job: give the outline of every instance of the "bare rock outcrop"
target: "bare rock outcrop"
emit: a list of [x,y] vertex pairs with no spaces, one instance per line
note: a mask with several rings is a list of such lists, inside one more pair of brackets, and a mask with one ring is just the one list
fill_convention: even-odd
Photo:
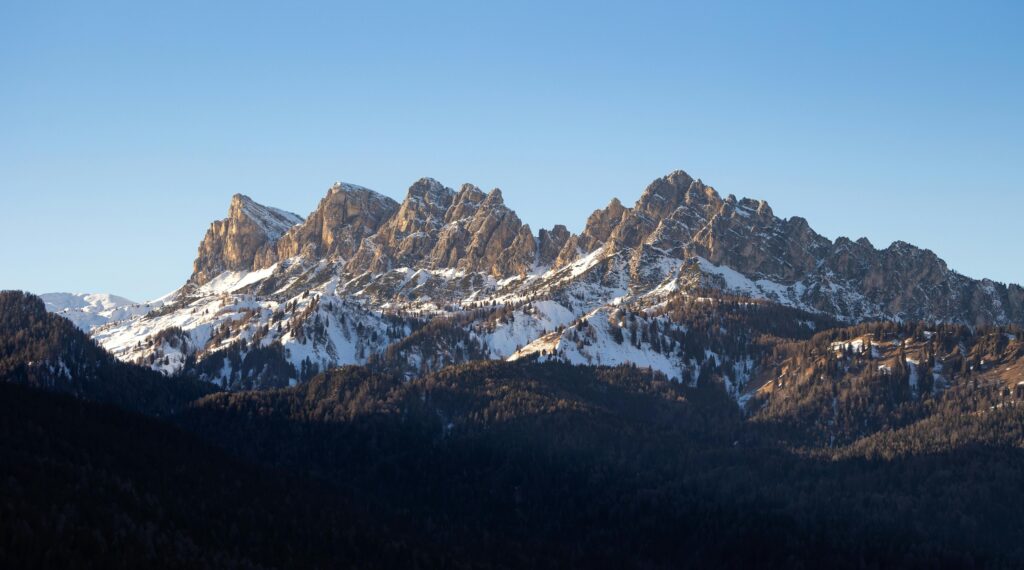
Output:
[[235,194],[232,198],[226,218],[212,223],[199,247],[190,282],[200,286],[224,271],[249,271],[253,269],[260,252],[278,241],[289,229],[302,222],[302,218],[296,214],[258,204],[246,195]]
[[393,216],[399,206],[394,200],[366,188],[349,184],[336,183],[304,223],[293,228],[279,239],[273,247],[264,248],[258,259],[258,267],[267,267],[279,261],[300,255],[310,259],[337,258],[348,259],[355,254],[363,239],[376,234],[383,224]]

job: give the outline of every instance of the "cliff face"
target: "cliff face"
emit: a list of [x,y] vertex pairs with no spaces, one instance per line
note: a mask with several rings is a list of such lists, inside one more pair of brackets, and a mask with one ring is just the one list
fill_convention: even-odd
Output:
[[381,273],[394,267],[411,266],[428,260],[437,243],[438,234],[445,225],[445,217],[455,198],[454,192],[433,179],[423,178],[410,187],[406,196],[394,215],[383,223],[377,233],[361,245],[348,265],[349,271]]
[[538,252],[538,261],[539,265],[547,267],[556,264],[560,254],[566,247],[573,237],[565,225],[557,224],[551,230],[541,229],[538,234],[537,242]]
[[299,215],[260,205],[245,195],[236,194],[232,197],[227,218],[213,222],[206,235],[200,244],[190,282],[201,285],[224,271],[249,271],[258,266],[257,260],[262,250],[274,244],[288,230],[303,220]]
[[584,231],[579,236],[570,236],[557,257],[555,265],[560,267],[570,263],[582,255],[591,252],[604,245],[629,210],[622,205],[618,198],[614,198],[604,209],[594,211],[588,218]]
[[355,185],[336,183],[304,223],[293,228],[285,234],[271,247],[263,248],[258,259],[258,267],[267,267],[277,262],[300,255],[308,259],[349,258],[353,256],[364,238],[374,235],[398,208],[398,204],[393,200],[374,191]]

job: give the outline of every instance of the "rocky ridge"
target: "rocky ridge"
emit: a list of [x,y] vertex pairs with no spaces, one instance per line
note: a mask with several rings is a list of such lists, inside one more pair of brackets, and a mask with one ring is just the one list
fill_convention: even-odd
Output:
[[[720,196],[715,189],[679,170],[652,182],[631,208],[616,199],[590,216],[581,234],[573,235],[563,225],[534,234],[504,202],[500,189],[485,192],[467,183],[456,191],[428,177],[414,183],[401,203],[360,186],[336,183],[306,220],[235,195],[227,219],[214,222],[200,246],[192,279],[153,313],[98,327],[93,336],[120,358],[172,373],[231,348],[240,356],[221,376],[237,375],[244,356],[255,349],[278,346],[300,382],[303,369],[367,362],[384,355],[414,371],[482,354],[495,359],[543,352],[560,345],[549,336],[581,320],[593,319],[596,326],[623,326],[615,307],[629,306],[634,313],[654,310],[673,299],[710,291],[753,299],[844,322],[883,319],[955,322],[973,325],[1024,323],[1024,290],[986,280],[972,280],[949,269],[934,253],[899,241],[880,251],[865,239],[832,241],[814,232],[804,218],[777,218],[765,201]],[[399,342],[438,318],[451,344]],[[693,364],[669,354],[659,369],[674,377],[697,377]],[[590,364],[589,351],[579,350],[564,359]],[[619,360],[636,362],[639,357],[626,355]]]

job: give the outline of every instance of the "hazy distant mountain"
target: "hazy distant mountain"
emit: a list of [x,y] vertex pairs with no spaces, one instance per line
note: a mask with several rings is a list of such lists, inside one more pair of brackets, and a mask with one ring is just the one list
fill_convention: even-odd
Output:
[[40,298],[17,291],[0,291],[0,381],[47,389],[101,402],[115,404],[127,409],[156,414],[167,413],[210,391],[212,386],[185,379],[167,379],[149,369],[118,361],[99,346],[82,331],[67,320],[48,312]]
[[69,319],[77,326],[87,332],[93,328],[110,322],[123,320],[142,315],[152,310],[153,306],[149,304],[142,304],[114,295],[103,293],[47,293],[41,295],[47,310]]

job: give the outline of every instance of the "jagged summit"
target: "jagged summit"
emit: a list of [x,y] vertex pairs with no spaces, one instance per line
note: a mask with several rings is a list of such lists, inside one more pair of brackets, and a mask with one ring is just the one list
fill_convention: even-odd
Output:
[[408,190],[405,201],[426,200],[435,202],[444,201],[450,202],[454,192],[452,189],[446,187],[441,183],[435,179],[428,177],[424,177],[415,182]]
[[362,243],[346,266],[346,270],[355,274],[363,273],[378,274],[402,267],[433,269],[456,269],[468,272],[481,272],[495,276],[519,273],[533,266],[536,255],[536,239],[515,213],[504,205],[500,189],[486,194],[473,184],[464,184],[457,193],[432,178],[421,178],[410,187],[405,199],[395,214],[381,226],[376,234]]
[[493,188],[487,195],[486,199],[484,200],[484,204],[491,206],[503,206],[504,204],[503,196],[502,191],[498,188]]
[[634,209],[643,212],[653,214],[666,214],[683,203],[689,190],[696,181],[685,172],[680,170],[664,177],[659,178],[649,184],[635,204]]
[[270,239],[275,240],[292,227],[302,222],[303,218],[296,214],[279,209],[262,205],[243,194],[237,193],[233,195],[229,211],[228,219],[236,218],[243,215],[262,227]]
[[360,185],[339,181],[335,181],[329,189],[329,192],[356,192],[365,191],[372,192],[374,191]]
[[190,282],[201,285],[224,271],[251,271],[260,250],[274,243],[291,228],[303,221],[301,216],[275,208],[264,206],[243,194],[234,194],[231,199],[227,218],[213,222],[200,245]]
[[352,256],[363,238],[373,235],[387,219],[391,217],[398,208],[398,204],[393,200],[372,190],[357,185],[341,185],[339,191],[332,189],[320,202],[304,223],[293,228],[274,244],[261,250],[255,268],[265,268],[279,262],[299,256],[311,260],[335,257],[346,259]]

